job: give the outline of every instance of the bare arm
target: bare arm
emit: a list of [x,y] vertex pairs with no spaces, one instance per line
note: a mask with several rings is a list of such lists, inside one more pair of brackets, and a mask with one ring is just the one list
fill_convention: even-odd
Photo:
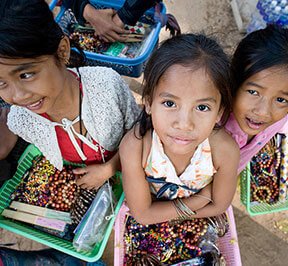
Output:
[[[134,128],[126,134],[121,143],[119,148],[123,179],[123,185],[127,203],[134,218],[139,222],[143,224],[150,224],[162,222],[177,218],[178,216],[176,211],[172,202],[168,200],[164,201],[152,201],[149,185],[145,178],[145,173],[142,166],[142,162],[143,140],[135,138]],[[189,199],[189,205],[192,210],[197,210],[208,204],[208,200],[200,197],[192,196]],[[210,198],[210,191],[208,187],[199,192]]]
[[[235,141],[232,138],[232,137],[222,130],[218,132],[209,139],[213,153],[213,162],[215,167],[217,171],[213,178],[213,183],[212,198],[213,202],[198,210],[195,218],[207,217],[211,216],[215,216],[220,214],[227,210],[232,201],[236,189],[237,183],[237,170],[239,162],[240,156],[239,148]],[[183,201],[191,208],[190,202],[186,199]]]

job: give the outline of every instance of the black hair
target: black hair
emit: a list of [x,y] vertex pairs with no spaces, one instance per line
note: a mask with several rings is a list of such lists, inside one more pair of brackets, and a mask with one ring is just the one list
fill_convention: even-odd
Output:
[[63,31],[55,21],[53,15],[47,3],[43,0],[0,0],[0,57],[15,58],[35,58],[44,55],[54,55],[58,60],[57,50],[60,42],[64,35]]
[[281,28],[280,26],[271,24],[264,29],[257,30],[247,35],[238,45],[234,53],[231,64],[232,76],[232,97],[236,96],[238,90],[245,81],[246,80],[255,74],[263,70],[273,67],[288,67],[288,29]]
[[[230,62],[228,57],[215,39],[206,36],[202,34],[181,34],[164,41],[160,47],[153,53],[146,66],[144,72],[144,78],[142,100],[149,99],[151,104],[152,102],[154,91],[160,79],[168,69],[170,66],[177,64],[186,67],[190,67],[194,70],[203,68],[208,74],[221,95],[221,106],[224,110],[221,122],[221,125],[225,124],[229,116],[231,109],[230,68]],[[139,118],[140,130],[140,136],[144,136],[147,131],[152,128],[152,124],[151,117],[146,113],[144,108]]]

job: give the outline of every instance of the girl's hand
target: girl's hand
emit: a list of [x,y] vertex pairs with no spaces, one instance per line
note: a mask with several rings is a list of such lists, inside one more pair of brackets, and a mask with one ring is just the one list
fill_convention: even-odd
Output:
[[124,23],[121,24],[120,22],[117,17],[113,19],[113,18],[116,13],[116,11],[112,9],[97,9],[91,5],[87,4],[84,9],[83,14],[84,18],[91,24],[95,31],[95,35],[97,35],[106,42],[125,41],[126,38],[122,37],[121,38],[121,34],[126,33],[128,32],[124,29]]
[[117,151],[115,155],[107,162],[103,164],[97,164],[91,165],[81,168],[74,169],[73,172],[74,174],[79,175],[76,183],[83,188],[87,189],[98,188],[104,184],[106,180],[107,180],[114,175],[117,170],[120,170],[120,163],[119,152]]
[[105,164],[94,164],[96,165],[91,165],[81,168],[77,168],[73,170],[73,173],[77,175],[77,182],[76,180],[77,185],[85,189],[97,189],[102,186],[105,182],[105,181],[111,177],[110,172],[111,171],[107,171],[107,165]]

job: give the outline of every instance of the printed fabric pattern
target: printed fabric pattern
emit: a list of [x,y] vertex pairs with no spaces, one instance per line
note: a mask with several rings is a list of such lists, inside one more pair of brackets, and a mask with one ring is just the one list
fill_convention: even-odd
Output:
[[188,166],[182,174],[178,177],[175,169],[172,163],[164,152],[162,144],[158,136],[154,130],[153,132],[151,149],[145,166],[146,179],[150,183],[151,191],[158,198],[163,198],[173,199],[177,198],[188,197],[198,192],[212,181],[215,170],[213,164],[210,145],[208,139],[204,140],[197,148]]

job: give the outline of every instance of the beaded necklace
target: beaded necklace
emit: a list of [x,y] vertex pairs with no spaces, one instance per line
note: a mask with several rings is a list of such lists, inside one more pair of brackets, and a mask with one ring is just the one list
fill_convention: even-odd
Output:
[[264,202],[269,204],[277,202],[279,199],[279,175],[281,159],[281,136],[278,134],[270,140],[260,151],[259,153],[252,158],[251,163],[251,170],[250,174],[251,178],[251,200],[256,201],[261,203]]

